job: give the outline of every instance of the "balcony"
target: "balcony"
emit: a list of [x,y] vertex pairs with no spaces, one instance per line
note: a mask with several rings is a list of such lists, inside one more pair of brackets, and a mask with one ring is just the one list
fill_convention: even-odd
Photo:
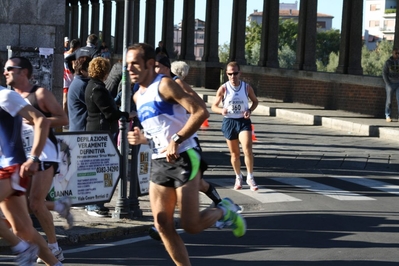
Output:
[[393,33],[395,32],[395,28],[393,27],[382,27],[384,28],[380,28],[380,31],[384,33]]

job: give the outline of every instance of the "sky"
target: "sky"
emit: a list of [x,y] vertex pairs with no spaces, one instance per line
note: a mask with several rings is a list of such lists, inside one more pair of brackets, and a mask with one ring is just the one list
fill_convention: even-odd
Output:
[[[219,44],[230,43],[230,38],[232,15],[232,6],[233,0],[220,0],[219,15]],[[317,12],[334,16],[332,28],[341,30],[342,10],[343,0],[318,0],[318,5]],[[156,39],[156,43],[161,40],[162,32],[162,15],[163,1],[157,1]],[[247,3],[246,18],[257,9],[259,12],[263,11],[263,0],[247,0]],[[206,0],[196,0],[195,7],[195,19],[205,20],[205,16]],[[183,0],[175,0],[175,13],[174,24],[178,24],[182,20]],[[142,0],[140,5],[141,9],[141,20],[144,21],[144,17],[145,1]],[[295,3],[295,0],[283,0],[279,3]],[[144,33],[141,33],[140,37],[139,37],[142,42]],[[297,0],[299,10],[300,0]],[[140,27],[145,24],[142,21]]]

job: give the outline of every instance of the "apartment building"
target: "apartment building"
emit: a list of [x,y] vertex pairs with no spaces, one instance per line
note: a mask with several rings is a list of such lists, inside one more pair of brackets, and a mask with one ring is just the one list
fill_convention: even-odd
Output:
[[[204,48],[205,26],[205,21],[199,19],[195,19],[194,43],[194,50],[195,60],[200,61],[202,60],[202,57],[204,53]],[[182,33],[181,22],[177,25],[175,25],[174,30],[174,43],[175,53],[180,56],[181,48],[181,43]]]
[[394,38],[395,26],[397,2],[396,0],[365,0],[364,7],[364,42],[369,50],[374,50],[377,46],[379,41],[384,40],[388,40],[393,41]]

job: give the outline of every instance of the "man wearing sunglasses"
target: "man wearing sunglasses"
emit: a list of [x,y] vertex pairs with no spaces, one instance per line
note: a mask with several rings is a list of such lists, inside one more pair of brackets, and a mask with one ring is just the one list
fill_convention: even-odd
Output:
[[[71,204],[69,198],[65,197],[53,202],[46,202],[45,199],[50,189],[55,175],[58,171],[59,155],[59,145],[52,130],[50,130],[46,143],[42,153],[33,159],[39,164],[39,170],[32,176],[28,196],[29,207],[38,219],[47,237],[49,247],[58,260],[62,261],[64,258],[62,250],[58,245],[56,237],[52,214],[50,213],[49,208],[58,212],[63,218],[67,219],[68,227],[72,227],[73,219],[69,211]],[[46,116],[51,123],[51,127],[60,127],[68,124],[68,119],[66,114],[56,99],[52,92],[44,88],[30,83],[30,79],[32,75],[33,69],[32,65],[28,59],[24,57],[12,57],[6,62],[4,74],[7,85],[12,86],[15,91],[19,94],[31,105]],[[22,138],[24,142],[24,147],[27,157],[31,156],[32,140],[34,137],[34,131],[31,123],[27,121],[23,121],[22,128]],[[42,262],[39,258],[38,262]]]
[[[236,190],[242,189],[242,185],[243,177],[241,172],[240,151],[240,142],[242,147],[244,155],[244,160],[247,171],[247,177],[246,182],[252,191],[259,190],[253,176],[253,162],[252,143],[251,114],[256,108],[258,104],[258,100],[252,87],[245,82],[240,80],[240,65],[236,62],[231,62],[227,64],[226,73],[228,77],[228,81],[221,86],[217,91],[214,103],[212,105],[212,111],[224,116],[222,124],[222,131],[225,137],[231,156],[231,163],[236,176],[234,188]],[[250,107],[248,98],[251,100],[252,103]],[[220,102],[223,105],[220,107]]]
[[[387,123],[392,121],[391,116],[391,111],[392,97],[395,92],[396,94],[396,99],[399,104],[399,48],[394,48],[392,52],[392,56],[386,61],[383,70],[383,78],[386,85],[386,95],[385,114]],[[398,108],[399,110],[399,105]]]

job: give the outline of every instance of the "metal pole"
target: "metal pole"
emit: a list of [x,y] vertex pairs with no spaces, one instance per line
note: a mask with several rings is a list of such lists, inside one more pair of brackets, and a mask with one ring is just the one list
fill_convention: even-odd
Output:
[[[129,218],[129,209],[127,195],[127,187],[128,167],[129,145],[127,141],[127,121],[125,117],[120,118],[120,142],[121,164],[121,176],[119,184],[119,193],[118,198],[113,216],[113,218]],[[125,0],[124,11],[124,25],[123,46],[122,79],[122,103],[121,107],[122,111],[129,112],[130,114],[130,102],[131,92],[129,79],[127,77],[127,72],[126,57],[127,47],[128,25],[128,16],[129,0]]]

